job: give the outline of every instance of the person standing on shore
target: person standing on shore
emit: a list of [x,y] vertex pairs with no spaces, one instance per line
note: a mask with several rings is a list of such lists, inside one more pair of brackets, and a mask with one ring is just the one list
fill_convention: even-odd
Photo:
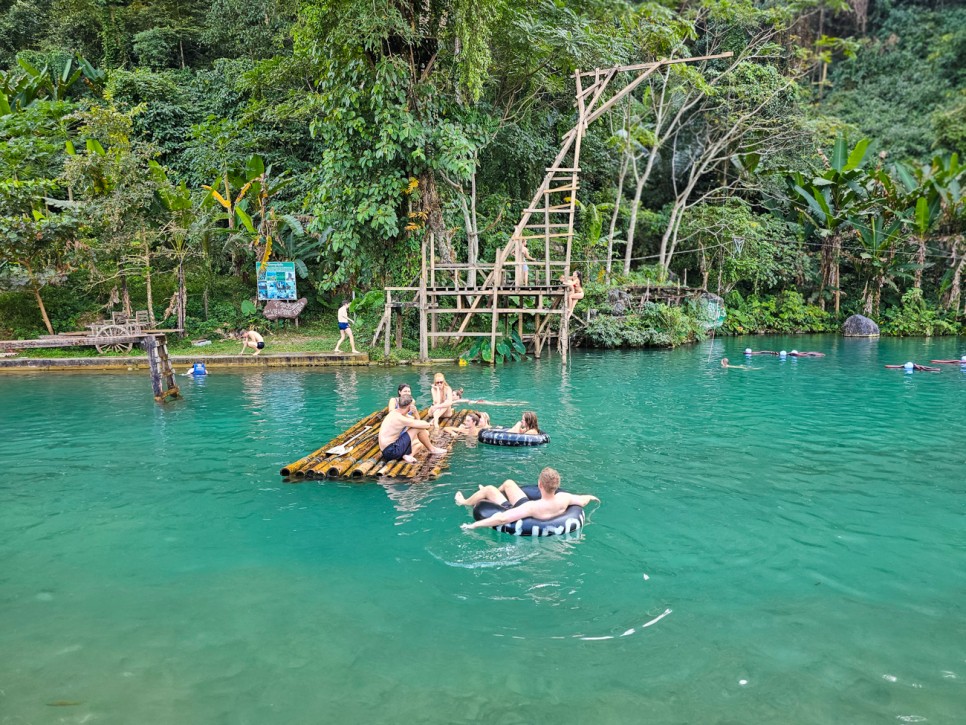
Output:
[[343,299],[340,307],[338,311],[338,324],[340,332],[340,338],[333,352],[339,353],[341,346],[347,335],[350,343],[352,354],[359,354],[355,347],[353,334],[350,325],[353,321],[348,316],[348,310],[350,302],[348,299]]

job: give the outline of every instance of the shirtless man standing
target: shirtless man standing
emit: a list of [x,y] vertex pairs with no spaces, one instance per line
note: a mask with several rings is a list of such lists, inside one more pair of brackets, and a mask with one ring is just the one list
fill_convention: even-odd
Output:
[[[436,447],[432,445],[427,431],[432,427],[431,423],[408,416],[403,411],[408,411],[413,401],[411,395],[401,394],[398,400],[398,407],[386,415],[382,422],[379,433],[379,445],[383,460],[390,461],[402,459],[409,463],[415,463],[416,459],[413,454],[424,447],[432,454],[440,454],[445,453],[446,449]],[[409,432],[410,428],[419,430],[416,435],[417,441],[413,442]]]
[[538,483],[541,495],[539,500],[531,501],[516,482],[508,479],[498,488],[494,486],[480,486],[479,490],[467,499],[460,492],[456,492],[455,501],[456,505],[474,506],[484,499],[501,506],[505,510],[488,518],[460,525],[464,529],[497,527],[530,517],[539,520],[550,520],[560,515],[571,505],[585,506],[592,501],[601,501],[597,497],[590,495],[581,495],[559,492],[560,476],[555,469],[548,467],[541,472]]

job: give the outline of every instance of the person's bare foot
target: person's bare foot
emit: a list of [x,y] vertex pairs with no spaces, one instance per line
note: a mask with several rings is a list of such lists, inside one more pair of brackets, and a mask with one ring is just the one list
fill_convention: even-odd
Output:
[[430,450],[431,455],[440,455],[446,453],[447,451],[445,448],[434,447],[430,448]]
[[458,505],[466,505],[467,501],[461,492],[457,491],[455,495],[455,503]]
[[334,353],[340,353],[340,349],[338,347],[333,350]]
[[417,462],[417,460],[414,456],[410,455],[405,455],[401,458],[408,463],[413,464]]
[[352,350],[352,354],[359,355],[357,354],[361,354],[360,352],[354,349]]

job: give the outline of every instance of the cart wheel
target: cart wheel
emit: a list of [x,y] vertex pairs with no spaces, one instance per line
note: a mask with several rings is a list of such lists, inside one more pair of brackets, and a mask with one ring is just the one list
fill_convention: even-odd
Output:
[[[126,336],[130,334],[126,328],[118,325],[108,325],[97,331],[96,338],[109,338],[122,336]],[[133,347],[133,343],[116,343],[106,342],[102,344],[95,344],[96,350],[102,354],[106,352],[129,352]]]

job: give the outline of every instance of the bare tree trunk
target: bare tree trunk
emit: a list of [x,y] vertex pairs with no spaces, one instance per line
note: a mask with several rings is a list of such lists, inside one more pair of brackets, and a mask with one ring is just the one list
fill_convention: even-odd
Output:
[[54,332],[43,302],[40,292],[40,288],[36,281],[32,279],[32,284],[36,302],[46,328],[49,334],[53,335]]
[[[475,267],[478,262],[479,254],[479,233],[477,215],[477,208],[476,165],[474,164],[474,169],[470,179],[471,192],[469,205],[470,215],[470,229],[472,233],[468,235],[468,239],[469,261],[473,278],[472,286],[476,287]],[[474,151],[474,161],[477,157]]]
[[182,330],[181,334],[183,337],[185,328],[186,308],[187,299],[184,266],[184,259],[179,257],[178,276],[178,298],[177,325],[180,330]]
[[636,226],[641,199],[643,194],[643,190],[649,179],[650,174],[653,169],[655,159],[657,155],[657,147],[655,146],[650,150],[644,172],[640,175],[637,174],[637,170],[636,159],[632,159],[635,175],[636,184],[627,237],[627,245],[625,253],[624,274],[629,274],[630,270],[630,262],[632,258],[633,246],[633,240],[636,230]]
[[616,224],[619,214],[620,206],[623,194],[623,186],[627,171],[630,158],[626,152],[623,157],[619,174],[618,185],[614,206],[609,228],[606,263],[606,271],[608,282],[612,271],[613,245]]
[[914,277],[914,288],[921,289],[923,276],[923,269],[925,264],[926,254],[926,244],[924,238],[919,237],[917,240],[917,251],[916,260],[917,268]]
[[953,271],[952,280],[943,300],[944,307],[948,310],[952,310],[955,316],[958,317],[961,297],[961,289],[962,271],[966,262],[966,253],[959,255],[957,242],[955,239],[952,243],[950,258]]
[[132,317],[132,309],[126,273],[122,271],[121,273],[122,287],[122,312],[128,317]]
[[144,254],[146,297],[148,317],[149,322],[152,327],[156,324],[153,310],[153,293],[152,291],[150,245],[146,235],[142,233],[142,238]]

